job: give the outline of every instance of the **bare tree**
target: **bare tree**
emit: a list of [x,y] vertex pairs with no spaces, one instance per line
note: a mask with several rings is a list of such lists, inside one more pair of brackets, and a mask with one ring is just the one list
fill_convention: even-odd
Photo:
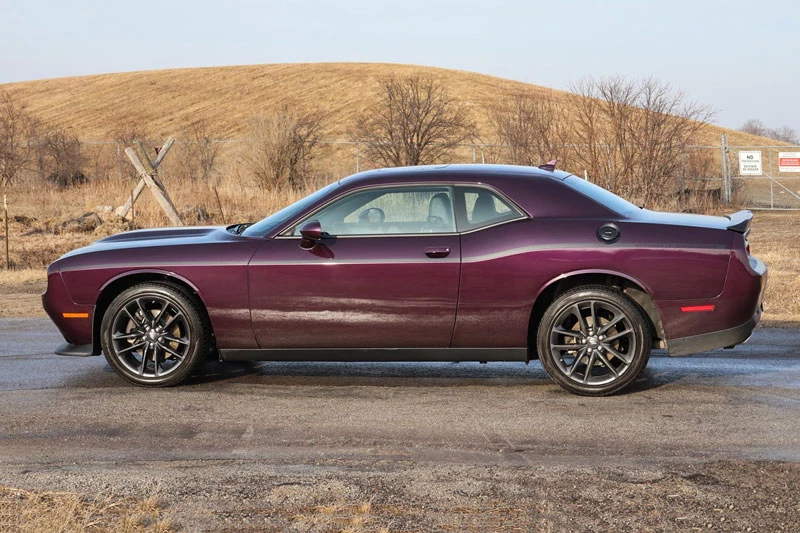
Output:
[[591,78],[584,78],[574,83],[572,87],[572,94],[569,99],[569,104],[573,111],[574,117],[571,126],[572,142],[577,146],[574,159],[585,170],[591,173],[594,180],[613,189],[612,176],[610,170],[610,159],[608,139],[606,134],[601,103],[596,96],[595,80]]
[[48,169],[48,181],[63,187],[84,183],[86,179],[82,171],[81,150],[79,139],[67,129],[53,131],[44,136],[40,146],[40,170],[44,171],[45,165]]
[[709,122],[715,114],[710,107],[689,101],[684,94],[671,88],[669,84],[651,78],[635,81],[617,77],[597,80],[587,79],[578,83],[574,102],[578,116],[573,125],[575,137],[586,146],[580,146],[575,153],[576,158],[603,185],[643,204],[652,205],[668,190],[675,189],[671,186],[680,174],[682,151]]
[[8,186],[12,185],[20,171],[29,163],[34,151],[40,125],[39,120],[28,112],[25,105],[15,102],[9,93],[4,91],[0,95],[0,186]]
[[404,166],[429,164],[445,160],[456,146],[470,139],[474,129],[465,107],[452,98],[440,82],[433,77],[416,75],[408,77],[386,77],[378,80],[380,89],[378,101],[358,117],[353,133],[354,139],[366,143],[365,155],[370,160],[383,166]]
[[285,106],[280,111],[252,118],[245,146],[241,156],[242,162],[263,186],[273,188],[285,185],[297,188],[306,177],[309,165],[319,141],[324,122],[323,116],[317,113],[297,114]]
[[767,129],[761,120],[753,118],[746,121],[739,129],[739,131],[753,135],[765,137],[767,132]]
[[768,130],[767,136],[773,139],[790,144],[796,145],[800,144],[800,138],[795,130],[788,126],[781,126],[783,127]]
[[783,126],[779,128],[769,128],[764,125],[760,119],[748,119],[739,129],[739,131],[771,139],[790,144],[800,144],[800,138],[795,130],[788,126]]
[[565,160],[566,150],[566,131],[564,127],[563,110],[559,104],[547,97],[537,96],[530,92],[518,92],[489,109],[489,120],[493,127],[497,142],[502,148],[504,154],[503,161],[514,164],[534,166],[553,159]]

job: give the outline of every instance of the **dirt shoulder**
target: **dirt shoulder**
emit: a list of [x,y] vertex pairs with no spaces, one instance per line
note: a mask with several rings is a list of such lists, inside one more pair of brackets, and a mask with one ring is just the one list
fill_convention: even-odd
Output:
[[135,497],[155,490],[164,509],[162,517],[179,531],[659,531],[794,531],[800,520],[800,501],[796,489],[800,474],[800,464],[775,462],[748,462],[672,463],[633,468],[628,466],[578,467],[440,464],[431,464],[389,455],[381,459],[309,458],[304,464],[280,465],[265,461],[204,461],[112,467],[53,467],[21,476],[29,485],[48,487],[78,487],[90,491],[113,491]]
[[46,287],[46,271],[42,269],[25,269],[21,270],[0,270],[0,318],[37,317],[47,316],[42,308],[41,295]]

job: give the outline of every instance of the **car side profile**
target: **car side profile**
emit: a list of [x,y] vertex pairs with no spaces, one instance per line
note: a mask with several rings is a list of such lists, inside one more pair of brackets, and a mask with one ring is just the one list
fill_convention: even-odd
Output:
[[608,395],[630,385],[646,365],[653,346],[677,356],[745,342],[760,318],[768,269],[750,253],[747,240],[752,214],[744,210],[727,217],[654,212],[642,209],[581,178],[555,169],[491,165],[445,165],[368,171],[339,180],[255,224],[140,230],[114,235],[67,254],[50,265],[42,304],[67,341],[55,353],[86,356],[104,354],[109,364],[126,380],[144,386],[168,386],[185,381],[209,355],[223,360],[342,361],[540,361],[549,376],[563,388],[581,395]]

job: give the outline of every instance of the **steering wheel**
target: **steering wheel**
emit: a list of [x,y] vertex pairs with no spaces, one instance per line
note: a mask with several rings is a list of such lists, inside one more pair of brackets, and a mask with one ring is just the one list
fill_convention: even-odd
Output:
[[372,207],[359,212],[359,222],[364,223],[377,224],[382,224],[385,220],[385,213],[381,208]]

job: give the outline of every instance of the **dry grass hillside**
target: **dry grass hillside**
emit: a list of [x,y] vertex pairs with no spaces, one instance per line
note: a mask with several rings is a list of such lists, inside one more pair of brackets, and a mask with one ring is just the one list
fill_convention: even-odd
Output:
[[[465,71],[405,65],[362,63],[313,63],[197,68],[110,74],[52,79],[0,85],[0,91],[8,91],[14,98],[27,103],[30,111],[56,128],[71,127],[74,134],[83,141],[109,139],[111,134],[134,123],[142,125],[157,139],[173,135],[194,121],[203,120],[212,125],[212,134],[220,139],[243,136],[250,117],[288,103],[303,111],[319,110],[327,114],[325,138],[344,139],[356,115],[375,100],[377,87],[376,78],[388,75],[432,75],[441,81],[451,94],[469,107],[482,135],[487,135],[485,108],[500,96],[524,89],[538,91],[562,100],[567,93],[543,87]],[[765,144],[762,138],[711,126],[700,141],[718,144],[720,132],[728,134],[731,145]]]

